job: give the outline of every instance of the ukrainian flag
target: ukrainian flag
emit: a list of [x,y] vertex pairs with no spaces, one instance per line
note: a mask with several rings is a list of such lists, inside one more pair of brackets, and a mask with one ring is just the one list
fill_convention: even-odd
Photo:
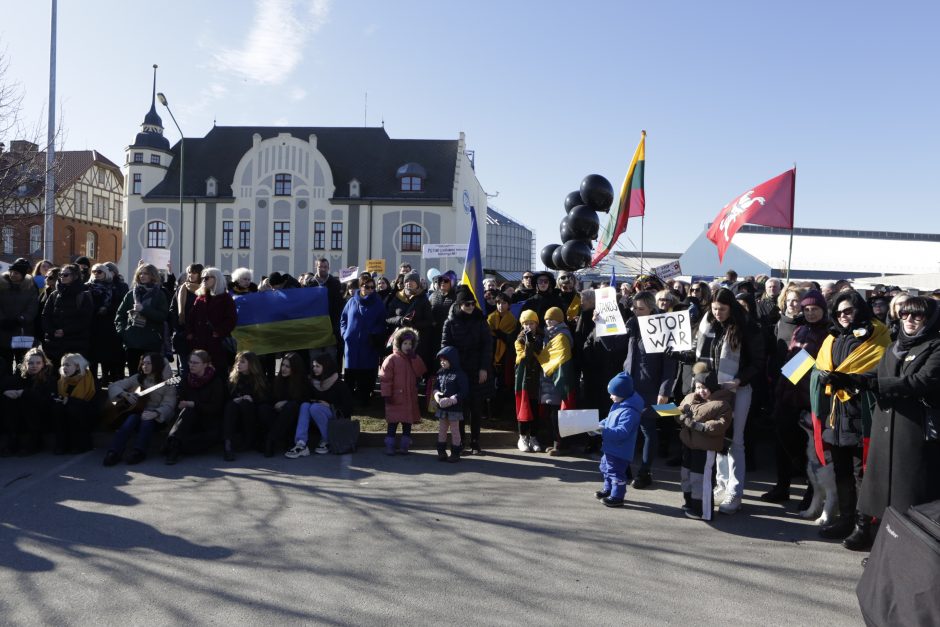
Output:
[[781,368],[781,373],[795,385],[798,383],[813,366],[815,362],[814,358],[804,349],[802,349]]
[[485,311],[484,304],[482,283],[483,275],[481,250],[476,216],[474,207],[470,206],[471,227],[470,236],[468,244],[468,251],[462,275],[462,283],[468,286],[476,299],[477,305],[480,309]]
[[238,349],[263,354],[327,346],[335,342],[329,313],[327,287],[314,287],[279,290],[272,290],[248,294],[234,298],[238,321],[232,334],[238,344]]

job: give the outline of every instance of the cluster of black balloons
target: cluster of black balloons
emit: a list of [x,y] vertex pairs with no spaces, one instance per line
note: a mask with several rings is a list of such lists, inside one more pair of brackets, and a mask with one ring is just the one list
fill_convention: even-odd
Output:
[[597,174],[590,174],[582,179],[579,190],[573,191],[566,196],[564,203],[566,214],[562,219],[560,225],[561,244],[549,244],[542,249],[540,256],[542,263],[551,270],[575,271],[590,266],[592,255],[591,241],[597,239],[599,230],[599,220],[597,212],[608,212],[613,202],[613,187],[605,177]]

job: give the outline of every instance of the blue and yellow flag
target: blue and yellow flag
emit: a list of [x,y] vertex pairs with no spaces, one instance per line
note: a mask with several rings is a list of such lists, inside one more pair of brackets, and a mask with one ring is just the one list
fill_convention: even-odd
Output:
[[272,290],[244,295],[234,298],[238,319],[237,325],[232,334],[238,343],[238,349],[262,354],[327,346],[335,342],[329,312],[327,287],[314,287],[280,290]]
[[477,222],[474,206],[470,208],[471,225],[470,236],[468,244],[468,250],[461,280],[463,284],[467,285],[472,292],[478,306],[481,310],[485,310],[483,304],[483,294],[482,281],[483,277],[482,260]]

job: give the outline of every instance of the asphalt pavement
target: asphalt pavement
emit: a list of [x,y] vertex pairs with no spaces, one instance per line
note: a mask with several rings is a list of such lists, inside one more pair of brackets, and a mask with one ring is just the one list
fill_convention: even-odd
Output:
[[768,487],[769,471],[751,476],[742,512],[707,523],[688,519],[682,514],[677,468],[655,467],[655,490],[629,490],[627,508],[604,508],[592,495],[601,485],[596,461],[500,449],[453,464],[439,462],[431,450],[387,458],[379,448],[362,448],[351,456],[316,455],[295,460],[249,453],[230,463],[213,454],[186,458],[173,467],[154,457],[137,466],[101,467],[102,450],[73,457],[40,456],[0,459],[0,617],[2,625],[315,624],[338,625],[433,624],[530,625],[861,625],[854,589],[861,572],[860,555],[818,538],[815,526],[796,515],[797,499],[786,507],[761,503],[756,496]]

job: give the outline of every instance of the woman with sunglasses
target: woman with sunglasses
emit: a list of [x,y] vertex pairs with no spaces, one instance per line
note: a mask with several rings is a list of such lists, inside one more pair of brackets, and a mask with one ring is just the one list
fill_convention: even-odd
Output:
[[92,296],[87,292],[81,278],[81,271],[76,264],[67,264],[61,268],[55,289],[49,296],[43,308],[42,319],[44,333],[43,348],[57,370],[62,357],[66,353],[88,354],[91,341],[91,328],[94,315],[94,304]]
[[376,281],[370,276],[366,275],[361,278],[358,291],[347,301],[340,316],[340,331],[344,344],[345,379],[358,401],[367,406],[371,400],[376,381],[380,355],[385,343],[385,323],[386,307],[376,293]]
[[874,393],[877,401],[872,417],[871,442],[859,498],[855,529],[843,542],[845,547],[854,550],[869,550],[874,538],[872,518],[881,519],[889,504],[900,512],[906,512],[910,506],[933,501],[940,498],[940,445],[936,431],[940,426],[940,304],[926,297],[910,297],[896,312],[901,323],[897,340],[888,347],[877,367],[875,377],[846,375],[844,383],[849,389]]
[[91,271],[91,279],[85,284],[94,301],[94,313],[92,333],[94,340],[90,347],[88,357],[91,371],[97,375],[99,364],[102,374],[102,382],[108,384],[124,378],[125,357],[124,348],[115,325],[115,317],[127,290],[126,286],[115,281],[115,276],[109,267],[101,263],[95,263]]
[[876,368],[890,342],[889,330],[874,317],[861,295],[854,291],[843,291],[834,296],[830,309],[833,329],[820,348],[810,380],[810,403],[814,421],[814,438],[820,463],[833,465],[836,481],[839,514],[835,521],[821,528],[820,536],[827,539],[844,539],[854,530],[857,498],[861,485],[864,463],[864,442],[870,436],[871,414],[874,398],[870,390],[859,390],[858,380],[874,378]]
[[212,364],[221,372],[228,372],[233,364],[234,353],[225,348],[224,341],[229,338],[237,323],[237,314],[233,298],[227,289],[227,285],[220,268],[208,267],[202,271],[201,286],[197,291],[197,296],[191,311],[186,318],[186,338],[190,349],[201,349],[207,351],[211,357]]

